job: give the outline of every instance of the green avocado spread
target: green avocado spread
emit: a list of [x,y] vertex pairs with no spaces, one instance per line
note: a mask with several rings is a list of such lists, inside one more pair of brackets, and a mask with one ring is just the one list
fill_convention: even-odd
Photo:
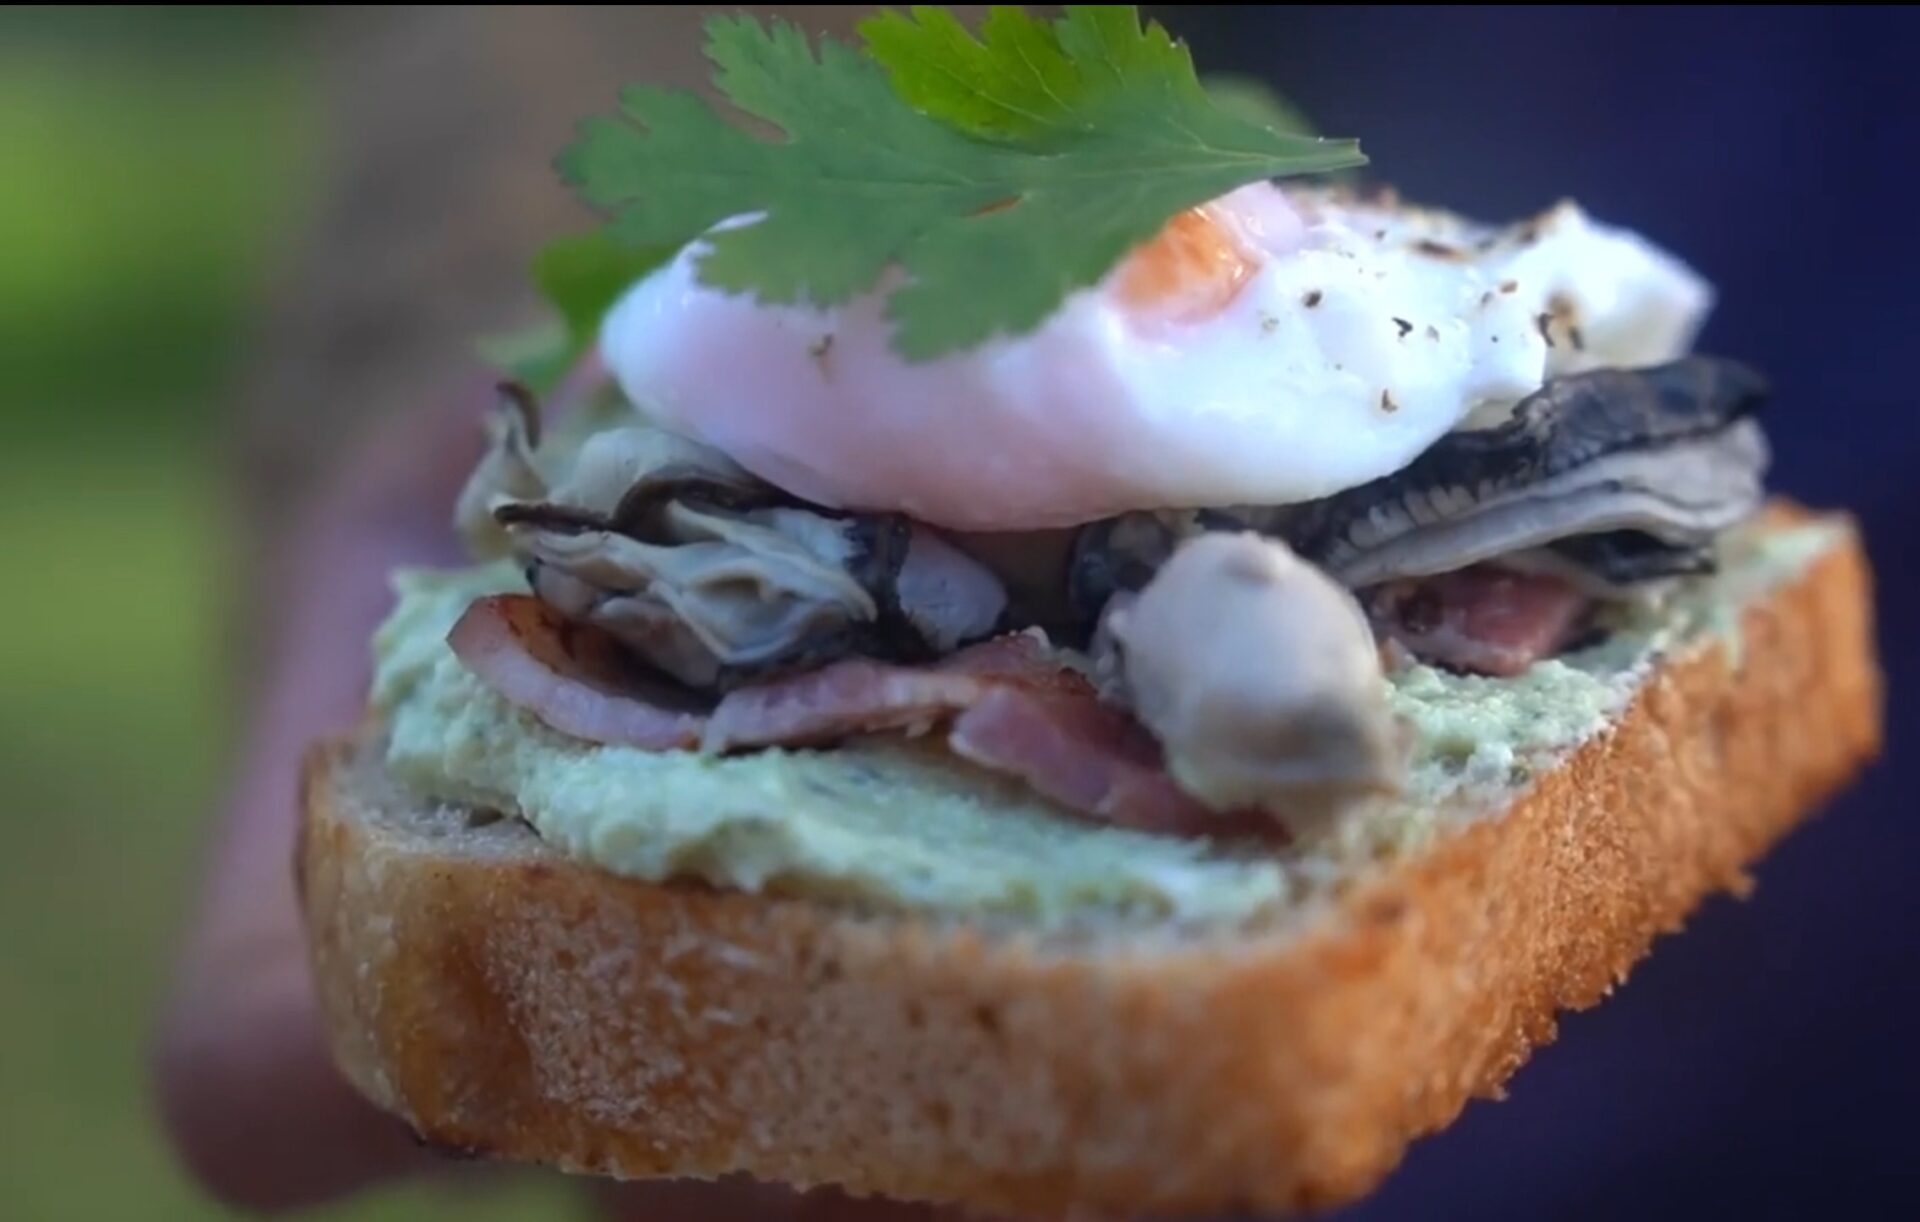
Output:
[[1794,576],[1837,539],[1842,526],[1816,523],[1767,533],[1734,531],[1723,547],[1722,571],[1625,620],[1599,645],[1536,665],[1513,680],[1464,677],[1417,665],[1388,677],[1391,703],[1413,731],[1414,753],[1408,794],[1353,815],[1323,842],[1267,852],[1101,827],[1062,813],[1015,782],[999,780],[915,740],[871,739],[828,750],[774,750],[729,757],[592,745],[557,733],[495,695],[465,670],[445,644],[445,634],[475,595],[525,588],[519,573],[504,565],[449,572],[408,571],[396,576],[397,605],[376,636],[375,708],[387,722],[389,769],[424,797],[516,812],[562,851],[611,871],[649,881],[688,876],[732,888],[841,899],[879,907],[1006,917],[1046,925],[1094,916],[1137,915],[1182,923],[1235,923],[1256,919],[1299,896],[1323,867],[1357,852],[1378,855],[1419,843],[1442,822],[1492,808],[1563,754],[1604,729],[1657,659],[1718,636],[1738,659],[1738,608]]

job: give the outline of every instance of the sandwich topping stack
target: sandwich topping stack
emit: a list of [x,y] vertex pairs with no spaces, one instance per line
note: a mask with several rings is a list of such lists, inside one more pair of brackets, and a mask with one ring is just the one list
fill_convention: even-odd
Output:
[[[1509,778],[1599,725],[1673,599],[1722,570],[1728,534],[1760,509],[1768,451],[1756,417],[1767,387],[1746,365],[1689,352],[1711,290],[1675,257],[1566,203],[1521,223],[1493,227],[1373,194],[1267,177],[1352,163],[1351,145],[1249,128],[1206,134],[1274,150],[1238,172],[1256,180],[1162,217],[1155,228],[1030,323],[971,340],[931,293],[989,292],[1046,270],[1054,188],[1032,162],[1097,157],[1051,128],[1105,117],[1134,158],[1173,157],[1161,132],[1120,126],[1132,103],[1092,96],[1037,135],[969,134],[929,117],[872,62],[812,55],[789,31],[721,23],[712,48],[729,86],[734,55],[789,56],[791,99],[735,98],[792,127],[788,146],[731,132],[701,156],[739,164],[740,183],[689,216],[725,215],[612,300],[585,370],[571,388],[601,410],[549,445],[534,394],[509,385],[457,517],[481,573],[409,579],[381,672],[395,768],[429,795],[498,805],[601,865],[648,879],[689,872],[719,884],[850,893],[876,901],[1068,917],[1088,907],[1229,918],[1287,898],[1286,854],[1404,837],[1458,780]],[[793,187],[758,164],[801,153],[828,86],[859,83],[893,114],[895,150],[928,178],[894,186],[931,214],[875,248],[872,284],[768,286],[867,239],[821,231],[864,205],[837,181]],[[678,202],[677,113],[638,93],[621,119],[590,123],[562,165],[619,228],[657,231]],[[930,28],[894,15],[869,29],[877,55],[909,64]],[[1078,73],[1068,47],[1096,43],[1111,16],[1077,12],[1043,31]],[[941,160],[989,181],[936,214]],[[982,268],[946,268],[947,244],[981,244]],[[962,794],[992,780],[1008,809],[963,806]],[[1135,55],[1168,53],[1134,26]],[[1150,171],[1108,169],[1115,191]],[[1200,94],[1184,106],[1228,127]],[[1210,144],[1180,155],[1228,160]]]

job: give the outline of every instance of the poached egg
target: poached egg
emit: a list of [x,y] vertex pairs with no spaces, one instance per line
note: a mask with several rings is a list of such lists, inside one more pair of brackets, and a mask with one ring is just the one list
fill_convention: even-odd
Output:
[[1256,183],[1178,216],[1094,286],[1072,294],[1040,328],[927,362],[912,363],[892,351],[884,298],[896,280],[837,309],[766,305],[698,282],[699,242],[629,289],[603,322],[601,353],[628,399],[660,423],[718,448],[760,477],[812,502],[839,509],[901,512],[929,524],[967,531],[1032,530],[1073,525],[1130,510],[1288,504],[1318,498],[1397,471],[1452,429],[1493,424],[1552,376],[1594,367],[1651,365],[1685,354],[1713,300],[1709,285],[1679,260],[1635,234],[1595,222],[1570,201],[1522,223],[1493,227],[1391,199]]

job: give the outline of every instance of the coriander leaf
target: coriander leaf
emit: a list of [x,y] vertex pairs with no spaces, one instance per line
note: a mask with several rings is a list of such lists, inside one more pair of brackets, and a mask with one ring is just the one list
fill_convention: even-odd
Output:
[[[938,6],[914,6],[908,14],[890,8],[863,22],[858,29],[871,55],[887,68],[897,91],[923,113],[988,138],[1029,138],[1074,128],[1075,107],[1131,78],[1129,72],[1149,71],[1179,82],[1184,93],[1194,72],[1187,52],[1154,22],[1142,30],[1129,6],[1065,6],[1065,16],[1056,24],[1037,19],[1017,6],[992,6],[976,39],[949,10]],[[1285,134],[1308,136],[1315,134],[1294,109],[1254,78],[1220,75],[1199,82],[1217,108]],[[1119,65],[1121,73],[1092,70],[1105,65]]]
[[[637,86],[622,93],[622,117],[589,120],[558,164],[589,204],[612,211],[614,232],[633,242],[679,245],[707,234],[697,268],[704,283],[772,302],[835,306],[875,287],[890,267],[905,273],[887,300],[896,349],[910,359],[929,359],[1041,324],[1069,293],[1095,283],[1175,214],[1253,181],[1362,164],[1357,145],[1281,134],[1213,106],[1183,50],[1156,25],[1143,31],[1132,6],[1075,6],[1049,27],[1025,17],[998,16],[1005,33],[986,50],[1039,57],[1031,76],[1060,97],[1018,140],[983,140],[906,102],[877,61],[830,39],[815,47],[791,24],[719,16],[708,23],[708,51],[720,90],[740,109],[781,129],[785,139],[763,139],[727,122],[693,95]],[[715,233],[707,230],[729,218],[748,218]]]
[[938,6],[913,6],[910,15],[889,8],[861,23],[858,30],[871,56],[888,70],[897,93],[921,111],[971,133],[986,136],[1028,136],[1059,127],[1071,119],[1070,100],[1084,91],[1080,72],[1066,56],[1050,24],[1033,17],[1017,6],[991,6],[978,41],[950,11]]

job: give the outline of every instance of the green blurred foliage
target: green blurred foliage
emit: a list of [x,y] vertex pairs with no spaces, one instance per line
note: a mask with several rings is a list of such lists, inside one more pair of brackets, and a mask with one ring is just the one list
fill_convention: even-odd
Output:
[[238,323],[268,230],[309,187],[312,124],[300,108],[303,80],[284,50],[297,26],[253,17],[227,29],[205,16],[181,19],[204,40],[148,35],[165,17],[148,10],[95,13],[77,9],[9,11],[0,26],[0,140],[8,170],[0,179],[0,234],[6,238],[6,275],[0,282],[0,342],[5,343],[10,430],[16,438],[65,440],[83,432],[120,442],[200,440],[217,416],[219,382],[240,337]]
[[[230,562],[219,443],[235,361],[266,265],[311,196],[318,130],[300,54],[301,15],[257,8],[13,8],[0,11],[0,520],[9,577],[0,604],[0,774],[7,788],[0,886],[0,1216],[25,1219],[201,1219],[219,1216],[171,1164],[145,1094],[143,1047],[200,837],[215,796],[231,717],[220,640]],[[323,1216],[347,1219],[489,1219],[569,1216],[551,1187],[492,1184],[476,1192],[417,1189],[379,1194]]]

